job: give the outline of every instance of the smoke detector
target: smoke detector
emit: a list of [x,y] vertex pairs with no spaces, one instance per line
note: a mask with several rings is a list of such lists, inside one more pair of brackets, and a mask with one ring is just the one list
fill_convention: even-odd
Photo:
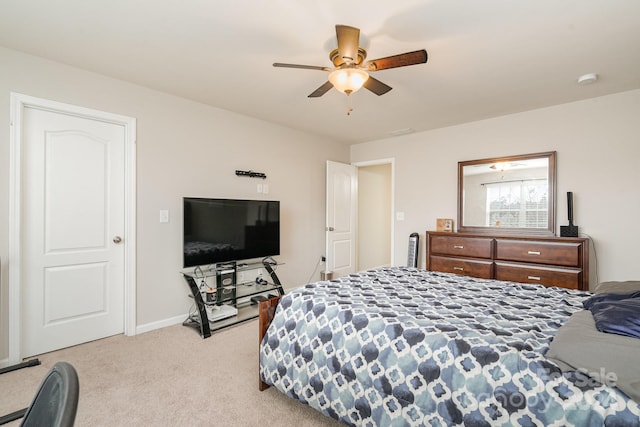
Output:
[[585,85],[595,83],[598,79],[598,75],[595,73],[589,73],[581,76],[577,79],[577,83],[581,85]]

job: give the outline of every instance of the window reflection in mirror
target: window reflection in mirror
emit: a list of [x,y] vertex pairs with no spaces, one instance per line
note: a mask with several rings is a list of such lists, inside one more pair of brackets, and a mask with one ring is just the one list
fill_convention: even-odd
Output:
[[528,155],[470,161],[459,163],[459,231],[494,232],[500,231],[515,232],[523,232],[523,234],[554,234],[555,168],[555,152]]

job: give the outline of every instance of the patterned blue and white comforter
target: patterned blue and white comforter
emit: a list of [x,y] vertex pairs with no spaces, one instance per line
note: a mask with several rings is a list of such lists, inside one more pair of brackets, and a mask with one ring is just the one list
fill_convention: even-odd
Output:
[[599,426],[604,425],[639,426],[640,406],[616,389],[598,383],[580,372],[564,374],[544,356],[555,333],[573,312],[580,310],[588,293],[563,289],[479,279],[409,268],[398,267],[369,271],[334,280],[314,283],[283,296],[260,348],[260,375],[265,382],[331,417],[351,425],[378,426],[436,426],[455,425],[478,426],[510,425],[533,426]]

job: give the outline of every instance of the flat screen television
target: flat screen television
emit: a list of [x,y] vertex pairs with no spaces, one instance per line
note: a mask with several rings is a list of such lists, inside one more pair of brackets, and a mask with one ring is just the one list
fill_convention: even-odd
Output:
[[189,267],[279,255],[280,251],[280,201],[197,198],[185,198],[183,200],[183,267]]

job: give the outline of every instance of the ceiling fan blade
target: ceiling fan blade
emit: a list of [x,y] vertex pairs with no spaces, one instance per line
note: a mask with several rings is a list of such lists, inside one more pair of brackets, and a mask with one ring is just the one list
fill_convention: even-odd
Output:
[[422,50],[414,51],[369,61],[367,65],[368,71],[376,71],[393,68],[414,65],[427,62],[427,52],[423,48]]
[[315,97],[319,97],[323,95],[327,92],[332,88],[333,88],[333,84],[329,81],[325,83],[309,95],[307,96],[310,98]]
[[303,69],[307,69],[325,71],[331,71],[331,68],[327,67],[320,66],[302,65],[297,64],[277,63],[273,63],[274,68],[275,67],[292,68]]
[[392,88],[384,83],[370,76],[366,81],[363,86],[364,87],[369,90],[375,94],[379,96],[389,92]]
[[359,36],[361,31],[357,28],[344,25],[336,25],[336,34],[338,46],[338,51],[339,55],[345,63],[357,63],[358,58]]

